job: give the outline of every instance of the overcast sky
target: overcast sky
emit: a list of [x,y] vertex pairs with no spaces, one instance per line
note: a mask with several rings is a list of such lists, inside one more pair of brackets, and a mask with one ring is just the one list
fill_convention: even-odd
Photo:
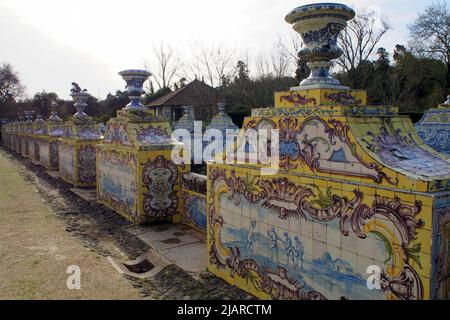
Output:
[[[203,43],[225,44],[241,52],[249,51],[249,55],[269,48],[279,37],[289,33],[291,27],[284,21],[284,17],[291,9],[304,4],[325,1],[297,0],[162,0],[158,1],[140,0],[0,0],[0,62],[10,62],[20,74],[28,95],[44,90],[55,92],[62,98],[68,98],[71,81],[77,82],[97,98],[103,98],[107,93],[124,88],[124,83],[116,72],[130,68],[142,68],[144,60],[152,61],[152,46],[162,41],[168,43],[182,53],[196,42]],[[366,8],[377,10],[393,27],[380,45],[391,51],[397,42],[407,44],[407,24],[413,22],[419,12],[429,5],[432,0],[352,0],[339,2],[347,4],[356,10]]]

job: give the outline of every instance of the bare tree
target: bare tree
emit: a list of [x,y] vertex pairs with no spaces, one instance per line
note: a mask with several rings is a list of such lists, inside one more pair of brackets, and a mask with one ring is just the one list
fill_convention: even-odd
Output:
[[255,65],[257,73],[257,76],[266,77],[274,77],[279,78],[288,76],[293,74],[296,68],[298,59],[297,54],[300,47],[300,42],[297,34],[292,33],[288,36],[279,36],[276,42],[275,41],[269,50],[262,52],[255,56]]
[[183,77],[184,77],[189,81],[191,81],[195,79],[200,79],[203,77],[203,73],[200,61],[202,60],[199,57],[198,53],[194,55],[193,52],[196,52],[196,50],[192,48],[191,48],[190,52],[187,52],[182,62],[182,67]]
[[212,58],[213,54],[209,47],[203,46],[204,47],[199,47],[200,61],[200,65],[202,69],[202,75],[207,77],[207,79],[212,87],[214,87],[214,70]]
[[230,79],[233,74],[233,64],[234,54],[232,50],[224,45],[205,45],[197,43],[193,45],[192,52],[195,52],[187,61],[184,66],[186,77],[190,78],[194,77],[206,80],[207,83],[213,87],[221,85],[229,79]]
[[0,68],[0,106],[2,106],[6,103],[10,101],[14,101],[18,98],[20,98],[23,96],[25,88],[21,83],[17,72],[13,68],[11,64],[7,63],[3,63],[3,64]]
[[298,53],[301,47],[301,42],[298,33],[291,31],[288,35],[284,36],[279,36],[275,46],[282,52],[283,56],[287,57],[290,61],[291,65],[297,66],[298,62]]
[[217,50],[214,50],[215,53],[213,57],[214,65],[214,69],[218,80],[221,85],[229,81],[233,74],[233,61],[234,55],[231,49],[225,47],[217,48]]
[[298,57],[298,53],[301,47],[301,41],[299,36],[296,32],[292,31],[286,36],[279,36],[275,46],[286,61],[286,75],[294,74],[295,72],[295,77],[300,81],[307,77],[309,74],[309,69],[306,65],[306,61],[302,60]]
[[255,57],[256,71],[257,72],[256,76],[259,77],[267,77],[272,75],[271,66],[270,60],[268,58],[266,53],[264,52],[265,53],[260,53]]
[[281,78],[286,76],[290,73],[289,72],[291,65],[289,57],[289,55],[284,52],[281,48],[277,46],[271,50],[271,55],[270,53],[272,69],[275,77],[277,78]]
[[412,24],[408,26],[409,28],[411,40],[409,44],[413,52],[419,55],[437,59],[443,61],[447,66],[447,86],[450,82],[450,76],[449,72],[450,68],[450,13],[446,1],[440,1],[432,4],[424,10],[424,12],[420,13],[416,21]]
[[174,79],[177,74],[179,70],[180,64],[179,60],[173,48],[161,41],[158,45],[153,46],[153,52],[155,60],[154,64],[148,61],[143,62],[146,69],[152,72],[154,80],[160,89],[169,88],[173,83]]
[[375,11],[361,12],[352,20],[348,22],[348,26],[340,34],[338,40],[340,46],[343,50],[343,55],[336,60],[337,65],[341,67],[343,71],[348,72],[357,68],[360,63],[368,61],[382,38],[391,27],[386,21],[381,18],[378,18]]

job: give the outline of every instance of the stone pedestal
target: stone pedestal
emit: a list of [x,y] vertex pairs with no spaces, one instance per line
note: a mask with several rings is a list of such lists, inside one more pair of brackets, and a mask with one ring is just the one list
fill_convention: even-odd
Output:
[[21,122],[19,126],[19,131],[18,135],[19,139],[19,146],[18,153],[23,157],[28,157],[28,130],[29,132],[28,125],[30,125],[26,122]]
[[[216,130],[220,131],[221,135],[223,138],[223,144],[220,145],[216,151],[211,154],[210,158],[204,160],[206,161],[210,161],[214,159],[218,155],[224,152],[226,149],[227,132],[236,132],[238,128],[232,121],[231,117],[230,117],[225,113],[226,103],[219,103],[218,105],[219,113],[215,115],[212,119],[210,123],[206,128],[206,133],[209,130]],[[205,141],[205,145],[212,142],[213,141]]]
[[[59,174],[62,179],[76,187],[92,187],[96,186],[96,144],[101,142],[102,137],[99,133],[97,126],[89,119],[79,119],[73,116],[71,120],[65,123],[63,136],[59,138],[58,153]],[[50,156],[52,152],[50,143]]]
[[2,145],[3,145],[9,148],[9,134],[10,124],[6,124],[2,126]]
[[11,131],[10,140],[11,148],[12,150],[17,152],[18,148],[18,127],[19,125],[17,121],[16,121],[11,124]]
[[98,175],[97,192],[97,200],[128,219],[140,224],[155,220],[167,220],[178,223],[181,219],[180,210],[182,210],[181,197],[181,174],[191,171],[189,164],[175,165],[172,161],[172,149],[180,143],[171,140],[171,131],[169,122],[163,118],[155,117],[153,110],[149,110],[140,103],[140,97],[143,93],[143,83],[151,74],[142,70],[126,70],[119,73],[127,83],[127,91],[131,102],[125,108],[117,112],[117,117],[110,120],[107,124],[104,141],[97,146],[97,171]]
[[17,121],[14,125],[13,130],[13,149],[16,153],[20,153],[20,147],[21,149],[20,142],[21,140],[19,136],[20,132],[20,122]]
[[22,144],[22,149],[21,153],[23,157],[29,158],[30,156],[30,145],[33,146],[33,121],[33,117],[34,111],[24,111],[25,117],[26,117],[26,121],[24,124],[22,134],[22,139],[21,146]]
[[3,145],[10,149],[14,148],[13,147],[12,139],[13,135],[13,123],[9,123],[2,126],[2,141]]
[[[227,131],[236,132],[238,128],[232,121],[230,117],[225,112],[226,103],[219,103],[218,106],[219,111],[211,120],[210,124],[205,129],[205,133],[201,132],[202,125],[201,121],[197,122],[198,128],[194,128],[196,122],[192,113],[193,108],[190,106],[184,106],[185,113],[175,125],[173,129],[178,130],[182,129],[187,131],[191,135],[190,150],[192,158],[192,162],[196,164],[201,164],[199,160],[206,162],[214,159],[216,155],[222,154],[226,147],[225,143],[226,141]],[[216,145],[216,146],[209,156],[204,159],[203,158],[204,149],[215,140],[217,139],[224,142]]]
[[7,142],[8,138],[7,140],[8,129],[9,125],[7,124],[3,124],[1,128],[2,140],[2,145],[7,146]]
[[[62,179],[76,187],[92,187],[96,186],[96,144],[100,143],[103,137],[100,133],[98,127],[86,113],[84,112],[88,105],[88,101],[91,97],[86,89],[81,89],[78,84],[72,82],[71,96],[75,102],[74,105],[77,111],[66,124],[65,122],[63,136],[59,138],[58,151],[58,158],[59,174]],[[50,144],[50,153],[52,152]]]
[[25,132],[23,136],[25,143],[22,147],[25,148],[22,153],[22,157],[23,156],[27,158],[31,158],[30,153],[30,149],[32,153],[33,152],[32,147],[34,147],[33,140],[33,126],[32,122],[27,122],[25,126]]
[[40,150],[39,145],[40,137],[46,134],[46,130],[45,120],[40,116],[38,116],[36,120],[33,122],[32,127],[32,132],[29,136],[29,140],[28,144],[29,148],[29,152],[28,152],[31,160],[37,163],[41,162],[40,161]]
[[427,145],[437,151],[450,157],[450,97],[449,95],[447,102],[438,106],[438,108],[428,110],[423,117],[415,126],[417,132]]
[[59,138],[63,136],[64,130],[64,126],[60,118],[54,113],[46,122],[45,132],[39,137],[40,164],[49,170],[59,170]]
[[180,221],[181,200],[180,193],[181,175],[190,171],[190,165],[178,166],[171,161],[171,153],[173,148],[177,143],[172,141],[170,135],[170,124],[164,118],[155,118],[151,110],[119,110],[117,118],[112,119],[108,122],[103,142],[97,146],[97,171],[98,175],[97,194],[97,200],[128,219],[141,224],[157,219],[169,220],[175,222]]
[[[198,128],[195,127],[195,120],[192,106],[184,106],[184,115],[176,122],[174,126],[174,130],[178,132],[185,132],[185,137],[181,138],[182,137],[177,137],[184,145],[186,149],[191,155],[191,163],[196,164],[202,164],[203,146],[203,139],[202,122],[197,122]],[[163,115],[164,119],[168,119],[167,117]],[[172,122],[168,120],[170,124]],[[186,138],[186,141],[182,140]]]
[[[36,140],[33,133],[30,133],[28,136],[27,142],[28,146],[28,159],[29,157],[32,162],[35,162],[36,156],[35,148]],[[38,154],[37,155],[38,157]]]

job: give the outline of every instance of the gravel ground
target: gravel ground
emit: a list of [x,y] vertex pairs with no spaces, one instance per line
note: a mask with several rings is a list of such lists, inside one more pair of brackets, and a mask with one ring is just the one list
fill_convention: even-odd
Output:
[[[2,258],[0,262],[0,299],[233,299],[240,300],[254,298],[207,272],[194,276],[174,265],[168,267],[152,278],[145,280],[119,275],[107,261],[106,256],[127,260],[135,259],[148,250],[148,245],[124,230],[132,224],[114,212],[101,205],[84,201],[70,191],[71,186],[60,179],[56,180],[49,176],[42,167],[33,165],[30,160],[25,159],[2,147],[0,151],[0,251]],[[79,265],[82,273],[81,290],[67,290],[66,285],[66,269],[68,265]]]

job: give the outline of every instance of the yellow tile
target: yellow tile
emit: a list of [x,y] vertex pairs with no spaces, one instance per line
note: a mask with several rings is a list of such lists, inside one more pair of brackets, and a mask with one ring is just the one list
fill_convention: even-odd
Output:
[[376,192],[376,189],[372,187],[358,186],[360,187],[358,187],[360,191],[365,195],[363,196],[374,196]]
[[416,199],[416,195],[411,193],[401,192],[397,192],[396,190],[395,195],[395,196],[399,198],[402,202],[408,202],[414,204]]
[[333,189],[331,190],[338,190],[342,191],[343,189],[343,184],[342,182],[338,182],[330,181],[328,182],[329,186]]
[[313,178],[305,177],[301,177],[301,182],[303,185],[307,185],[310,186],[314,185],[314,180]]
[[433,224],[432,217],[433,211],[432,207],[422,205],[421,210],[416,216],[416,220],[422,219],[423,220],[425,224],[423,228],[423,229],[428,230],[432,230],[432,222]]
[[321,179],[314,179],[314,184],[319,187],[322,188],[327,188],[328,186],[328,181]]
[[430,292],[431,286],[431,282],[429,278],[427,277],[420,276],[421,281],[423,286],[423,297],[421,297],[425,300],[429,300],[431,299]]
[[430,255],[431,253],[432,237],[432,233],[430,230],[422,229],[416,229],[417,234],[415,240],[413,240],[413,245],[421,244],[421,252]]
[[352,125],[350,130],[349,133],[350,138],[352,138],[362,136],[364,135],[361,131],[359,127],[356,125]]
[[407,132],[415,132],[415,128],[411,120],[409,119],[411,118],[403,118],[402,121],[404,127]]
[[342,191],[342,197],[345,197],[350,200],[354,198],[355,198],[355,194],[354,192],[346,191]]
[[342,186],[342,190],[345,191],[349,191],[353,192],[356,189],[358,189],[358,185],[356,185],[349,183],[343,183]]
[[426,277],[430,277],[431,273],[430,271],[431,269],[431,259],[430,255],[424,254],[420,254],[420,265],[412,259],[410,257],[409,261],[411,265],[417,273],[421,276]]
[[394,129],[394,130],[399,129],[402,131],[404,131],[404,129],[405,129],[401,119],[399,118],[394,118],[391,122]]
[[324,168],[323,170],[327,170],[326,172],[324,171],[318,171],[316,174],[317,177],[320,177],[324,179],[329,180],[330,176],[334,175],[329,173],[331,172],[327,172],[331,169],[327,167],[328,168]]
[[393,199],[395,196],[394,191],[391,190],[379,189],[380,188],[376,189],[376,194],[379,196],[388,198]]
[[369,196],[364,196],[364,203],[365,203],[370,206],[374,206],[372,205],[374,204],[376,200],[376,196],[375,195],[371,196],[373,195]]
[[420,192],[427,192],[429,187],[429,183],[424,181],[417,180],[415,186],[415,190],[416,190]]
[[400,174],[396,177],[398,178],[398,183],[397,185],[398,189],[403,190],[414,190],[415,182],[414,180],[409,178],[402,174]]

